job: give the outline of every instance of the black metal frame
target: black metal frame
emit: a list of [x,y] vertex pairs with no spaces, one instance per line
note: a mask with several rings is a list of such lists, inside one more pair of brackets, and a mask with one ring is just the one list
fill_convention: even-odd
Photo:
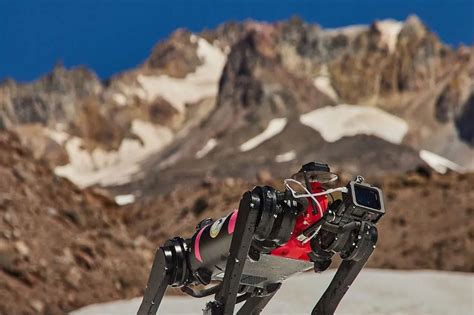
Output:
[[356,233],[357,236],[355,241],[352,246],[349,256],[340,264],[331,282],[326,290],[320,298],[313,310],[311,315],[320,315],[333,314],[345,294],[358,275],[373,252],[378,238],[378,233],[376,227],[369,223],[363,222]]
[[[246,192],[240,202],[238,215],[222,282],[216,289],[215,301],[208,302],[204,310],[204,315],[229,315],[233,314],[236,303],[245,300],[244,304],[236,314],[259,314],[271,299],[280,287],[282,283],[271,283],[262,288],[252,288],[246,287],[247,293],[237,296],[242,291],[241,278],[252,241],[261,218],[262,208],[267,201],[256,193]],[[341,300],[355,279],[374,250],[377,239],[377,230],[374,224],[366,222],[355,224],[347,224],[338,228],[331,224],[323,225],[320,229],[343,234],[340,237],[346,240],[344,247],[335,241],[330,249],[314,248],[315,252],[314,257],[323,257],[321,261],[315,261],[315,271],[321,271],[328,267],[330,260],[336,249],[340,252],[343,260],[329,286],[317,303],[312,312],[313,315],[320,315],[333,314]],[[156,313],[168,285],[182,286],[194,280],[186,265],[187,258],[186,243],[183,239],[176,238],[169,241],[162,247],[157,250],[142,303],[137,315],[148,315]],[[318,270],[319,265],[326,266]]]
[[164,248],[159,248],[156,252],[154,260],[143,299],[137,314],[140,315],[156,314],[163,297],[167,288],[170,283],[169,269],[167,266]]
[[234,235],[238,235],[240,237],[233,237],[232,240],[228,259],[227,260],[224,277],[221,288],[216,295],[216,300],[210,303],[216,305],[209,305],[210,313],[205,310],[204,314],[216,315],[221,314],[226,315],[233,314],[240,285],[240,279],[242,275],[244,266],[252,241],[253,236],[259,219],[259,206],[260,200],[256,199],[251,192],[246,192],[242,198],[239,207],[239,213],[234,231]]

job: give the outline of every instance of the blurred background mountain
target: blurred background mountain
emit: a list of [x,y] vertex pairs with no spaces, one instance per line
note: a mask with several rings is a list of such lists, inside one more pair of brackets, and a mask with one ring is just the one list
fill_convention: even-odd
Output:
[[381,19],[368,24],[326,28],[297,17],[274,22],[245,21],[224,23],[198,32],[180,28],[156,44],[144,62],[104,79],[86,66],[67,67],[59,62],[51,72],[25,84],[22,79],[29,76],[19,72],[20,81],[8,78],[0,86],[0,302],[0,314],[35,313],[60,314],[86,304],[141,295],[155,246],[171,236],[191,234],[198,219],[222,215],[235,208],[242,193],[256,184],[281,185],[281,179],[298,170],[302,163],[314,160],[328,162],[344,181],[359,173],[384,189],[389,214],[382,220],[380,245],[368,265],[380,268],[474,271],[474,173],[474,46],[446,44],[415,14],[401,20]]

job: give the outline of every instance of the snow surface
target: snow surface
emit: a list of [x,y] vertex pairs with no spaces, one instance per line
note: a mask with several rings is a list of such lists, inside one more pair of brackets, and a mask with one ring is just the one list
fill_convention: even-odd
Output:
[[421,150],[419,153],[420,158],[425,161],[428,165],[438,173],[445,174],[448,170],[452,170],[456,172],[462,173],[465,171],[463,167],[447,159],[432,152],[425,150]]
[[135,203],[135,196],[132,194],[128,194],[124,195],[118,195],[114,198],[117,205],[121,206],[133,203],[134,201]]
[[240,146],[240,150],[243,152],[249,151],[255,148],[264,142],[268,140],[282,132],[285,127],[287,123],[287,118],[275,118],[270,121],[267,127],[263,132],[247,141]]
[[287,162],[295,159],[296,157],[296,152],[293,150],[277,155],[275,158],[275,162],[280,163]]
[[[403,27],[404,23],[402,22],[391,19],[384,19],[386,20],[377,21],[375,25],[381,34],[381,40],[386,43],[390,52],[394,52],[398,40],[398,36],[400,32]],[[369,29],[369,25],[352,25],[346,27],[326,29],[326,35],[333,36],[341,34],[346,36],[350,38],[355,38],[356,36]]]
[[144,92],[145,100],[152,101],[159,95],[174,106],[178,111],[183,112],[185,108],[185,104],[196,102],[204,98],[217,95],[218,89],[218,83],[227,58],[225,53],[219,48],[211,44],[203,38],[198,38],[193,34],[190,40],[197,40],[198,47],[197,52],[198,56],[203,62],[194,73],[190,73],[184,78],[174,78],[166,75],[152,76],[138,75],[137,79],[141,86]]
[[354,25],[335,28],[329,28],[325,29],[326,34],[333,36],[341,34],[346,36],[349,37],[354,37],[367,30],[368,26],[366,25],[361,24],[357,25]]
[[142,88],[139,88],[120,82],[119,81],[117,89],[121,92],[114,93],[112,97],[112,98],[118,105],[123,106],[127,105],[130,99],[132,99],[135,97],[139,97],[137,98],[145,100],[147,99],[147,95],[146,91]]
[[375,23],[381,34],[382,41],[386,43],[388,47],[390,52],[394,52],[395,50],[398,39],[398,35],[403,27],[403,22],[398,21],[390,19],[383,20]]
[[329,75],[329,72],[326,64],[324,64],[321,69],[320,74],[316,77],[314,78],[313,82],[314,86],[334,100],[338,100],[338,96],[332,85]]
[[338,96],[332,85],[329,77],[327,76],[317,76],[313,81],[314,86],[334,100],[337,100]]
[[95,184],[99,184],[103,186],[107,186],[123,184],[129,182],[134,174],[138,173],[140,169],[139,164],[149,156],[158,151],[171,142],[173,135],[171,131],[167,128],[154,125],[148,122],[137,120],[133,120],[131,131],[141,139],[141,141],[127,138],[122,141],[118,150],[111,151],[107,151],[101,148],[97,148],[90,152],[82,148],[82,139],[77,137],[70,137],[66,142],[65,147],[69,157],[70,163],[63,166],[59,166],[54,169],[55,173],[59,176],[66,177],[80,187],[86,187]]
[[46,135],[48,136],[59,145],[63,145],[67,140],[69,138],[69,134],[63,131],[60,131],[52,129],[46,129]]
[[[359,315],[442,315],[449,314],[464,315],[473,314],[474,302],[473,296],[474,284],[474,278],[473,274],[438,271],[403,271],[364,269],[350,288],[337,309],[336,314]],[[320,274],[306,273],[291,278],[284,282],[282,287],[261,314],[310,314],[312,309],[334,275],[332,270]],[[180,296],[165,296],[159,310],[158,314],[202,314],[202,309],[209,298],[197,299]],[[88,306],[72,312],[71,315],[135,314],[141,302],[141,298]]]
[[127,100],[126,96],[121,93],[115,93],[112,97],[115,102],[119,105],[121,106],[125,106],[127,104]]
[[203,158],[205,156],[216,147],[218,143],[216,139],[212,138],[206,142],[206,143],[200,150],[196,152],[195,157],[199,159]]
[[334,142],[346,136],[354,136],[360,134],[373,135],[395,144],[400,144],[408,130],[408,124],[402,119],[396,116],[390,114],[378,108],[369,106],[340,104],[335,106],[329,106],[318,109],[300,116],[300,122],[318,131],[327,142]]

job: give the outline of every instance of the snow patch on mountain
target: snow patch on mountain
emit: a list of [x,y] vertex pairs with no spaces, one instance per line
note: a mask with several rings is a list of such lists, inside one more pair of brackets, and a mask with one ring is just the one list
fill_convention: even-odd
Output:
[[70,163],[63,166],[59,166],[54,169],[55,173],[59,176],[66,177],[80,187],[86,187],[96,184],[107,186],[123,184],[129,182],[134,174],[138,173],[140,169],[139,164],[149,156],[158,151],[171,142],[173,135],[168,128],[157,126],[147,122],[138,120],[133,120],[131,131],[140,138],[141,141],[127,138],[123,140],[118,150],[108,151],[101,148],[96,148],[90,151],[83,148],[83,139],[76,137],[70,137],[65,143],[65,147],[69,157]]
[[342,27],[325,29],[326,34],[332,36],[340,35],[344,35],[348,37],[354,37],[358,35],[367,30],[368,26],[366,25],[358,24],[360,25],[354,25]]
[[212,150],[216,147],[218,143],[216,139],[212,138],[211,137],[206,143],[200,150],[196,152],[195,157],[199,159],[203,158],[205,156]]
[[218,91],[218,83],[227,58],[225,53],[219,48],[211,44],[206,40],[202,38],[197,38],[197,45],[198,43],[197,53],[203,62],[193,73],[189,73],[185,78],[175,78],[165,75],[154,76],[138,75],[137,80],[141,86],[145,95],[145,99],[151,102],[159,95],[174,106],[178,111],[183,112],[185,108],[185,103],[193,103],[207,97],[214,97]]
[[443,157],[432,152],[425,150],[421,150],[419,153],[420,158],[425,161],[428,165],[438,173],[445,174],[449,170],[457,172],[462,173],[466,170],[463,167]]
[[326,64],[325,63],[322,67],[318,76],[314,78],[313,82],[314,86],[331,98],[331,99],[336,100],[338,99],[338,96],[332,85],[329,75],[329,72]]
[[51,129],[46,129],[45,132],[47,136],[57,143],[57,144],[62,145],[66,142],[70,135],[63,131]]
[[247,141],[240,146],[240,150],[243,152],[249,151],[255,148],[264,142],[268,140],[282,132],[285,127],[287,123],[287,118],[275,118],[270,121],[268,126],[263,132]]
[[275,158],[275,162],[280,163],[282,163],[294,160],[296,157],[296,152],[293,150],[277,155]]
[[117,84],[117,92],[112,95],[112,99],[120,106],[125,106],[132,100],[136,97],[143,100],[147,99],[147,95],[146,91],[142,88],[139,88],[120,82],[118,83]]
[[[398,39],[398,35],[403,27],[404,23],[402,22],[391,19],[386,19],[379,21],[375,22],[375,27],[380,31],[381,35],[381,40],[386,43],[390,52],[396,51],[395,50]],[[342,27],[338,28],[326,29],[326,34],[330,36],[343,35],[353,39],[357,36],[369,29],[369,25],[351,25],[353,26]]]
[[375,23],[376,26],[381,33],[382,41],[386,43],[388,47],[390,52],[394,52],[395,50],[398,39],[398,35],[403,27],[403,23],[402,22],[390,19],[386,19],[388,20],[383,20]]
[[127,194],[125,195],[118,195],[114,198],[117,205],[121,206],[133,203],[135,202],[135,196],[132,194]]
[[378,108],[369,106],[340,104],[335,106],[327,106],[302,115],[300,117],[300,122],[318,131],[327,142],[335,142],[346,136],[353,136],[363,134],[376,136],[392,143],[400,144],[408,130],[408,124],[402,119],[396,116],[390,114]]
[[127,103],[127,97],[124,95],[120,93],[114,93],[112,97],[115,102],[119,105],[121,106],[125,106]]

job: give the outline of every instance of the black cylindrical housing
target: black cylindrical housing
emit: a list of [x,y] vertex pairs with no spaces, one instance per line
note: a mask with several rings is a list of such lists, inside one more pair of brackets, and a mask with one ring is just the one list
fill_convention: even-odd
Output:
[[204,270],[212,271],[216,269],[215,266],[220,264],[226,261],[228,255],[237,217],[238,211],[234,210],[233,212],[198,230],[192,238],[191,245],[191,255],[189,255],[189,263],[191,270],[195,271],[199,269]]
[[[290,201],[288,193],[279,193],[273,188],[265,186],[263,187],[255,187],[251,192],[247,192],[242,198],[240,206],[245,209],[235,210],[226,216],[199,228],[189,242],[188,266],[192,274],[202,283],[207,284],[213,277],[222,273],[225,269],[230,250],[232,239],[239,211],[258,211],[258,216],[252,242],[251,253],[257,251],[256,256],[251,256],[251,260],[257,260],[260,252],[269,254],[274,248],[282,245],[288,241],[294,228],[296,217],[305,207],[295,200]],[[251,204],[254,210],[246,210]]]

